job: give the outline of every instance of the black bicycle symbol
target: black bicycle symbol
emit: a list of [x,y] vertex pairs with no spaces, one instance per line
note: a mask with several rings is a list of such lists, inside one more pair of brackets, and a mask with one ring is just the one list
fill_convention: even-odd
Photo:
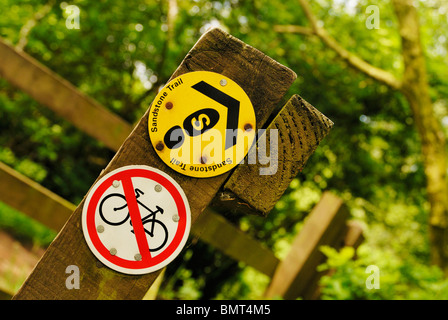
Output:
[[[124,195],[117,193],[112,193],[105,197],[101,202],[99,206],[99,212],[100,216],[104,222],[110,225],[117,226],[126,222],[130,217],[129,210],[125,210],[128,205]],[[142,218],[142,223],[144,227],[144,231],[152,238],[156,233],[159,237],[163,232],[163,241],[157,241],[156,247],[152,248],[150,246],[149,251],[152,252],[157,251],[164,247],[168,239],[168,229],[162,222],[156,219],[156,214],[160,212],[162,215],[164,211],[160,206],[156,206],[156,212],[150,209],[140,201],[137,199],[144,194],[141,190],[136,188],[135,190],[137,202],[138,204],[150,213]],[[123,201],[123,205],[116,206],[117,201]],[[149,230],[145,228],[145,224],[149,224],[150,222],[150,226]],[[115,201],[110,201],[113,197]],[[130,231],[134,234],[134,229]],[[130,225],[132,226],[132,221],[130,221]],[[148,245],[152,244],[150,240]]]

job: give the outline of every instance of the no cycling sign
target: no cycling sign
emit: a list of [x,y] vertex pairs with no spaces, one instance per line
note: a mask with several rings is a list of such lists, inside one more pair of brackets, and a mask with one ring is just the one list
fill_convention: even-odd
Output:
[[243,160],[254,141],[256,129],[256,120],[254,110],[250,99],[241,87],[235,82],[227,77],[217,73],[205,71],[198,71],[184,74],[172,80],[158,93],[149,112],[148,123],[149,135],[153,146],[161,160],[174,170],[188,176],[203,178],[219,175],[232,169]]
[[152,167],[139,165],[132,165],[117,169],[105,175],[93,186],[86,199],[82,214],[82,228],[87,244],[95,256],[103,263],[110,268],[123,273],[135,275],[149,273],[164,267],[169,263],[180,253],[188,238],[191,222],[190,208],[186,197],[180,186],[169,176],[163,172]]

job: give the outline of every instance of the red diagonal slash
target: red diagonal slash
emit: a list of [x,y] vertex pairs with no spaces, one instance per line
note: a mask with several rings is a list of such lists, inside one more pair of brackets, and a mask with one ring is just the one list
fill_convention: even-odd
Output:
[[132,224],[136,238],[139,250],[142,257],[142,261],[146,261],[146,259],[150,259],[151,257],[147,240],[146,235],[142,221],[132,182],[131,177],[127,177],[122,180],[122,182],[124,193],[127,203]]

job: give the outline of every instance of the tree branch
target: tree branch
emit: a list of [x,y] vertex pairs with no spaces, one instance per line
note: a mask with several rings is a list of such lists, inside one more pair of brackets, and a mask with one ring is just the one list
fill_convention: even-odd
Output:
[[54,4],[55,4],[55,0],[50,0],[50,1],[34,14],[32,18],[27,21],[22,27],[20,30],[19,35],[20,37],[18,42],[15,48],[22,51],[27,44],[28,42],[28,35],[33,28],[34,28],[38,21],[45,17],[51,10]]
[[307,35],[314,35],[319,38],[343,60],[349,65],[355,69],[380,82],[385,84],[394,89],[400,90],[402,87],[402,82],[391,73],[385,70],[376,67],[370,64],[358,56],[348,51],[342,46],[323,28],[319,26],[317,18],[314,15],[309,4],[306,0],[298,0],[309,22],[311,27],[293,26],[275,26],[274,29],[278,32],[285,32],[302,34]]

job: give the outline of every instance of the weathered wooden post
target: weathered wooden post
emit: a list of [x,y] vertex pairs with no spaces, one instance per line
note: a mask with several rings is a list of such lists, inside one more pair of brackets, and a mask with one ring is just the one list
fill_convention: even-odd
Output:
[[[153,103],[97,180],[99,182],[117,169],[132,165],[150,166],[169,175],[184,191],[191,210],[191,223],[193,223],[219,192],[229,195],[253,211],[266,215],[285,190],[289,183],[331,127],[331,122],[299,97],[295,96],[285,106],[269,127],[279,129],[278,161],[279,167],[275,174],[259,176],[258,165],[239,165],[234,172],[226,172],[209,178],[198,178],[184,175],[176,170],[175,163],[171,166],[162,161],[159,153],[168,145],[165,139],[165,145],[151,141],[149,134],[154,125],[149,120],[150,111],[156,112],[158,100]],[[90,250],[83,236],[81,216],[87,198],[84,198],[13,299],[141,299],[159,274],[160,270],[145,275],[130,275],[115,271],[103,265]],[[214,29],[204,34],[187,55],[171,79],[195,71],[209,71],[234,81],[247,95],[253,107],[256,122],[244,126],[245,131],[265,127],[266,122],[286,91],[297,76],[290,70],[248,45],[218,29]],[[194,88],[199,92],[230,108],[235,106],[234,100],[215,92],[205,84]],[[194,136],[198,132],[203,133],[203,126],[209,125],[213,112],[208,119],[193,118],[183,126],[188,134]],[[80,289],[70,289],[66,287],[66,268],[73,265],[80,269]],[[268,189],[276,191],[261,205],[259,204],[260,194]],[[138,194],[133,197],[133,203],[128,203],[130,212],[132,206],[136,207]],[[231,117],[227,117],[227,128],[234,128]],[[140,229],[135,225],[135,234],[144,232],[140,222]],[[123,185],[126,194],[131,194],[130,187]],[[201,156],[200,162],[206,164],[208,160]],[[219,196],[215,202],[226,199]],[[172,105],[167,104],[165,109],[171,109]],[[226,144],[232,144],[232,140],[226,140]],[[271,182],[270,189],[265,185]],[[228,85],[224,80],[221,85]],[[189,133],[187,125],[191,126]]]
[[308,216],[302,229],[296,237],[286,258],[278,265],[269,285],[265,293],[265,298],[281,297],[285,299],[295,299],[299,297],[306,299],[315,299],[319,296],[318,283],[320,278],[323,274],[316,271],[317,267],[326,260],[319,248],[324,245],[330,245],[338,249],[343,246],[350,246],[356,248],[362,241],[362,230],[356,223],[346,223],[349,216],[348,209],[340,198],[329,192],[325,192],[319,202]]

